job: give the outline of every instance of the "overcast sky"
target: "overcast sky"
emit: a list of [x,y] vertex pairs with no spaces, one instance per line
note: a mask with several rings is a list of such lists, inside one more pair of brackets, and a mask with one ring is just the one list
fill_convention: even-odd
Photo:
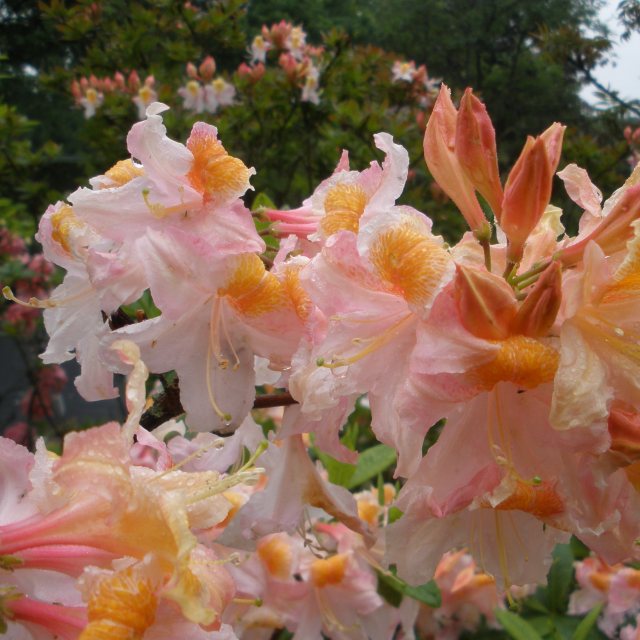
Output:
[[[618,0],[607,0],[600,14],[601,20],[609,26],[614,44],[615,57],[611,55],[612,61],[604,67],[600,67],[595,70],[594,75],[598,81],[607,86],[620,92],[620,96],[624,99],[640,99],[640,34],[634,33],[628,41],[622,41],[619,35],[621,30],[620,25],[616,18],[616,11]],[[586,86],[581,93],[582,97],[592,104],[596,104],[595,89]]]

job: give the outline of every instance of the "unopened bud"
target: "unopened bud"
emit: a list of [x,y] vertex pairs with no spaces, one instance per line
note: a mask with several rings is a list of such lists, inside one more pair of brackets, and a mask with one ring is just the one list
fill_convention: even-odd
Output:
[[553,174],[543,139],[529,137],[520,156],[511,171],[505,186],[500,225],[508,239],[508,261],[515,263],[520,262],[526,240],[539,221],[550,199]]
[[471,89],[467,89],[461,101],[457,119],[455,146],[456,155],[469,180],[482,195],[491,207],[498,220],[500,219],[503,193],[498,170],[495,131],[484,104],[473,94]]
[[215,73],[216,69],[216,64],[214,58],[211,56],[207,56],[199,66],[199,71],[202,78],[205,82],[210,81],[213,77]]
[[482,227],[487,221],[475,195],[475,190],[473,185],[467,177],[455,152],[457,112],[451,100],[449,88],[443,84],[426,127],[423,145],[426,164],[434,179],[458,207],[472,230]]
[[198,79],[198,72],[196,67],[192,62],[188,62],[186,66],[186,72],[188,77],[192,79]]
[[535,338],[547,335],[554,323],[561,303],[562,295],[561,263],[554,261],[544,270],[520,307],[512,322],[511,329],[513,333]]
[[505,339],[509,334],[509,327],[517,311],[517,302],[511,288],[503,278],[489,272],[483,268],[470,268],[456,264],[456,273],[454,290],[457,304],[463,326],[471,333],[481,338],[492,340]]

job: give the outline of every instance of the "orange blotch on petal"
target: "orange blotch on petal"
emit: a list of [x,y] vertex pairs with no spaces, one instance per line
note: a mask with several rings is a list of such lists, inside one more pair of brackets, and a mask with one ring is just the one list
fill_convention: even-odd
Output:
[[285,302],[283,288],[281,283],[274,274],[267,272],[261,259],[256,254],[243,254],[237,258],[234,269],[225,286],[218,290],[218,294],[227,298],[230,303],[240,314],[251,317],[257,317],[275,310],[282,306]]
[[450,261],[450,257],[446,250],[421,230],[410,224],[405,224],[382,231],[376,239],[370,251],[370,259],[379,276],[410,303],[419,305],[428,303],[436,292],[441,280]]
[[324,203],[325,214],[320,223],[321,230],[328,236],[342,230],[357,232],[359,228],[359,220],[363,213],[368,200],[367,195],[360,185],[340,183],[331,188],[326,195]]
[[321,588],[330,585],[339,584],[345,576],[348,558],[347,554],[339,554],[325,559],[320,559],[313,562],[311,566],[311,579],[315,587]]
[[514,492],[494,508],[498,510],[518,510],[526,512],[538,518],[545,518],[559,514],[564,511],[564,506],[554,487],[551,483],[545,482],[537,485],[517,479]]
[[553,348],[533,338],[517,335],[498,343],[500,347],[495,358],[490,362],[477,367],[470,372],[471,377],[488,390],[493,388],[498,382],[510,382],[520,387],[531,389],[553,380],[559,363],[559,353]]
[[144,175],[144,167],[136,166],[130,158],[125,160],[119,161],[105,173],[105,176],[111,180],[114,184],[114,186],[122,186],[137,177]]
[[154,623],[157,605],[157,598],[150,581],[134,575],[132,570],[128,569],[113,575],[101,581],[96,590],[90,597],[87,608],[89,623],[78,640],[117,640],[121,639],[132,640],[142,640],[145,631]]
[[193,165],[187,177],[194,189],[201,193],[205,199],[217,203],[228,202],[242,195],[249,187],[249,180],[252,172],[240,159],[230,156],[218,139],[216,129],[204,123],[197,123],[194,127],[186,145],[194,157]]
[[290,544],[277,534],[261,541],[257,546],[257,552],[258,556],[269,573],[279,579],[285,580],[290,576],[293,562],[293,556]]

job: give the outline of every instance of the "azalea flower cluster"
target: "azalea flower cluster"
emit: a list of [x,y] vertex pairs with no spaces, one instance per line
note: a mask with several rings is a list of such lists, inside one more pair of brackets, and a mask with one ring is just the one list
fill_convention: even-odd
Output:
[[207,56],[197,68],[193,63],[189,62],[186,68],[187,75],[189,79],[184,87],[178,88],[178,93],[183,99],[183,109],[197,113],[205,112],[214,113],[220,108],[233,104],[236,92],[235,87],[220,76],[214,78],[216,64],[213,56]]
[[92,74],[89,78],[83,77],[78,80],[74,80],[71,85],[71,92],[77,105],[83,107],[85,120],[91,118],[95,115],[97,110],[104,102],[105,94],[118,93],[132,96],[132,100],[138,111],[138,119],[144,119],[146,108],[158,98],[155,89],[155,77],[149,74],[142,83],[136,70],[132,70],[126,81],[123,74],[119,71],[114,74],[113,78],[108,77],[98,78]]
[[264,74],[268,51],[272,51],[279,54],[278,62],[290,81],[302,88],[301,101],[319,104],[320,99],[319,84],[320,72],[324,51],[322,47],[317,47],[307,44],[306,39],[307,35],[303,28],[282,20],[269,28],[264,24],[261,33],[255,36],[249,49],[250,57],[249,65],[242,63],[238,69],[238,74],[249,77],[254,83]]
[[407,61],[396,60],[392,67],[392,82],[407,84],[410,88],[414,95],[418,104],[423,108],[430,108],[434,103],[438,93],[438,88],[441,81],[440,79],[431,78],[428,74],[426,66],[423,64],[416,68],[414,61]]
[[[88,400],[115,396],[113,373],[147,377],[139,372],[176,373],[187,429],[201,434],[168,443],[185,447],[184,459],[225,472],[229,467],[199,453],[222,435],[254,452],[258,447],[248,425],[258,386],[267,384],[282,390],[269,402],[286,405],[280,427],[260,459],[267,487],[228,500],[238,507],[216,543],[253,552],[234,579],[239,586],[249,573],[262,587],[238,588],[244,598],[261,598],[276,621],[303,636],[361,637],[365,619],[387,610],[374,592],[372,566],[419,586],[432,578],[444,553],[467,549],[501,588],[544,582],[552,548],[574,534],[610,564],[637,558],[640,533],[640,440],[638,352],[640,168],[606,203],[583,169],[571,164],[558,173],[570,197],[584,211],[577,237],[565,235],[558,209],[550,204],[552,181],[560,160],[564,127],[557,122],[536,138],[530,137],[504,183],[498,171],[495,133],[484,105],[467,89],[457,110],[443,85],[425,130],[424,153],[429,171],[458,208],[471,229],[453,246],[434,233],[428,215],[399,203],[409,168],[408,153],[384,132],[374,138],[385,159],[359,172],[351,168],[346,150],[333,173],[296,209],[260,211],[260,233],[242,200],[254,171],[227,153],[213,126],[196,122],[185,145],[169,139],[161,116],[167,106],[154,103],[126,137],[130,156],[44,212],[38,234],[46,256],[68,273],[48,300],[22,302],[43,309],[50,340],[42,359],[56,363],[76,357],[83,369],[75,384]],[[309,457],[304,438],[341,462],[354,463],[359,455],[341,442],[340,430],[362,394],[367,394],[375,437],[398,453],[396,476],[404,481],[392,504],[401,517],[389,519],[386,499],[366,507],[345,489],[327,483]],[[188,597],[180,588],[183,571],[197,574],[188,554],[167,561],[158,579],[145,549],[122,546],[116,556],[136,559],[106,570],[139,572],[149,594],[176,602],[187,620],[204,625],[223,618],[189,616]],[[411,629],[418,612],[408,604],[385,614],[386,638],[400,625]],[[131,399],[132,412],[123,432],[131,443],[145,405]],[[297,530],[317,553],[314,561],[289,538]],[[475,576],[475,567],[453,555],[465,576]],[[122,453],[120,478],[136,476]],[[267,249],[263,235],[278,235],[278,249]],[[314,509],[334,520],[317,525]],[[300,612],[279,598],[301,601]],[[95,591],[83,590],[90,607]],[[423,451],[426,436],[436,443]]]
[[580,588],[572,594],[568,611],[573,614],[583,614],[599,606],[602,610],[602,614],[598,619],[598,628],[609,638],[619,638],[623,640],[635,640],[640,632],[640,571],[620,564],[610,566],[596,557],[589,557],[584,560],[576,563],[576,577]]
[[[475,629],[484,614],[489,620],[500,599],[493,579],[478,572],[472,559],[462,552],[443,558],[435,575],[442,592],[442,607],[434,612],[408,598],[400,606],[387,604],[378,593],[376,572],[382,559],[381,547],[371,547],[373,533],[387,521],[395,489],[385,484],[383,504],[374,491],[361,492],[350,505],[347,491],[328,484],[310,461],[301,437],[292,437],[283,442],[264,442],[261,429],[248,417],[231,438],[202,433],[192,439],[184,438],[185,424],[171,420],[149,433],[138,422],[146,403],[144,392],[147,371],[133,342],[120,341],[112,345],[119,357],[133,366],[126,391],[130,416],[123,426],[113,423],[66,436],[61,457],[48,452],[40,440],[35,456],[6,438],[0,439],[2,506],[0,513],[0,623],[11,638],[83,640],[111,637],[158,639],[175,637],[212,640],[270,636],[273,630],[288,628],[301,638],[391,638],[400,627],[412,638],[415,622],[437,638],[457,637],[458,629]],[[271,527],[265,515],[276,516],[283,532],[261,534]],[[254,532],[252,550],[246,549],[246,529]],[[256,453],[243,462],[247,448]]]

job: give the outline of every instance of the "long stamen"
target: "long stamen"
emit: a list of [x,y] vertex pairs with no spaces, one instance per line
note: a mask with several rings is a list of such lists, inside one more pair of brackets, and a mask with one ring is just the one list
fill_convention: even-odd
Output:
[[92,289],[88,288],[70,296],[59,298],[51,298],[43,300],[33,297],[26,302],[16,297],[9,286],[5,286],[2,290],[3,297],[8,300],[28,308],[45,309],[58,307],[82,298],[92,291]]
[[232,416],[221,409],[216,401],[213,390],[211,376],[211,358],[212,352],[216,357],[218,364],[221,368],[225,368],[220,352],[219,342],[217,332],[217,323],[219,319],[220,307],[220,301],[217,297],[212,308],[212,312],[210,324],[210,340],[207,348],[206,365],[206,370],[205,374],[208,397],[213,410],[224,423],[228,423],[232,421]]
[[[341,358],[333,358],[328,362],[321,358],[317,360],[317,365],[332,369],[351,365],[390,342],[407,322],[413,320],[415,316],[412,314],[408,314],[381,334],[381,335],[371,339],[369,345],[357,353],[352,356]],[[364,340],[355,338],[353,342],[357,344],[364,342]]]

